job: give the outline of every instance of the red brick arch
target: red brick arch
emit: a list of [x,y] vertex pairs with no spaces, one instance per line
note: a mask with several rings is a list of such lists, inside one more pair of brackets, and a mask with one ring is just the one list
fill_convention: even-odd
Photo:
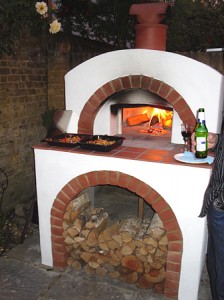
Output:
[[158,213],[164,225],[168,239],[168,251],[166,271],[165,286],[164,295],[177,299],[181,266],[181,262],[183,247],[183,240],[180,228],[174,213],[164,198],[159,195],[155,190],[145,183],[134,177],[120,172],[103,170],[101,171],[94,171],[80,175],[66,184],[58,194],[53,204],[51,211],[51,232],[52,246],[53,266],[61,269],[65,269],[67,265],[67,254],[64,241],[62,224],[64,215],[66,208],[70,201],[78,196],[81,191],[92,186],[105,185],[117,186],[126,189],[142,198],[151,205],[154,210]]
[[121,77],[108,82],[98,89],[89,99],[84,106],[79,118],[78,125],[78,133],[89,134],[93,134],[93,127],[95,118],[100,108],[107,98],[111,96],[115,93],[123,90],[140,88],[149,91],[158,95],[169,102],[173,107],[178,114],[183,123],[187,122],[195,126],[196,122],[195,117],[189,106],[183,97],[173,88],[167,84],[161,81],[148,76],[140,75],[128,75],[130,76]]

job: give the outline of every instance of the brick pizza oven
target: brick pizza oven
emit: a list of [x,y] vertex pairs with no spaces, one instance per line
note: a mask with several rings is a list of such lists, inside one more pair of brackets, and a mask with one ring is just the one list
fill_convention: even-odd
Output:
[[[210,131],[219,132],[221,127],[223,103],[223,76],[213,69],[201,63],[180,55],[154,50],[133,49],[116,51],[100,55],[89,60],[73,69],[65,76],[66,96],[66,109],[73,111],[66,132],[94,134],[117,134],[116,129],[111,128],[110,115],[111,95],[126,89],[142,89],[147,90],[161,97],[171,104],[173,108],[173,117],[170,149],[145,149],[137,147],[123,145],[108,153],[89,152],[78,148],[72,149],[61,148],[44,144],[34,146],[35,158],[42,263],[46,265],[64,269],[66,265],[67,256],[63,236],[62,223],[64,213],[69,202],[80,194],[84,189],[101,185],[111,185],[127,189],[145,200],[159,215],[162,220],[168,236],[168,251],[164,292],[165,296],[181,300],[196,300],[205,257],[207,236],[206,219],[198,218],[203,199],[203,195],[211,173],[211,167],[207,165],[192,165],[179,163],[173,159],[174,154],[179,152],[182,139],[180,132],[180,122],[196,123],[196,112],[199,107],[205,107],[207,124]],[[200,182],[196,181],[200,177]]]

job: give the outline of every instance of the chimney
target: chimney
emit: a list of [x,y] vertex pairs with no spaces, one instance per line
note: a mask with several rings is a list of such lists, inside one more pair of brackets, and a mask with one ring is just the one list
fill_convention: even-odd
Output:
[[166,35],[168,26],[160,23],[164,20],[168,8],[170,4],[168,3],[146,3],[144,4],[134,4],[130,7],[129,14],[137,16],[138,23],[135,27],[136,35],[135,44],[135,48],[147,49],[158,50],[166,51]]

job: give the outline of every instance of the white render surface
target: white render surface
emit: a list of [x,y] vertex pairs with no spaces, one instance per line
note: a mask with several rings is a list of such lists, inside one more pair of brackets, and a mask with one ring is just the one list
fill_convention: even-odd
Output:
[[[205,108],[207,126],[209,130],[216,133],[220,132],[222,116],[224,88],[223,85],[223,75],[212,68],[204,64],[190,58],[181,55],[163,51],[142,49],[129,49],[127,50],[120,50],[106,53],[95,57],[88,60],[74,68],[65,75],[65,93],[66,109],[74,111],[67,131],[73,132],[77,132],[79,116],[85,104],[95,91],[111,80],[130,75],[145,75],[164,82],[174,88],[186,101],[196,117],[197,110],[201,107]],[[106,103],[100,110],[96,118],[94,125],[94,134],[111,134],[108,120],[110,104]],[[173,123],[171,142],[176,143],[182,143],[182,138],[180,132],[180,125],[181,121],[177,113],[175,113]]]
[[180,282],[178,300],[197,300],[200,279],[205,258],[207,237],[206,218],[197,218],[202,205],[203,197],[210,175],[211,169],[197,167],[197,165],[188,166],[184,165],[175,165],[107,157],[48,150],[34,149],[35,158],[36,178],[39,217],[40,241],[42,264],[52,266],[52,255],[50,221],[50,213],[54,200],[61,189],[72,179],[80,175],[91,171],[106,170],[121,172],[133,176],[149,185],[159,193],[171,207],[176,216],[178,222],[183,236],[183,251]]

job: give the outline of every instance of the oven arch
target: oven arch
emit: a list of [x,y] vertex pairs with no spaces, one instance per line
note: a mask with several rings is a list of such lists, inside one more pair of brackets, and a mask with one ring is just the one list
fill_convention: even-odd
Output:
[[87,188],[99,185],[107,185],[116,186],[127,189],[142,198],[151,205],[153,209],[157,212],[162,221],[167,234],[168,242],[168,250],[164,294],[168,297],[172,297],[177,298],[178,293],[181,265],[181,261],[183,249],[183,240],[182,233],[174,213],[169,205],[161,195],[147,184],[136,178],[125,173],[105,170],[95,171],[80,175],[73,179],[65,185],[57,195],[53,203],[51,211],[51,233],[52,247],[53,267],[61,269],[65,269],[67,265],[67,257],[68,257],[65,246],[62,227],[63,217],[67,206],[71,200],[78,196],[81,191]]

